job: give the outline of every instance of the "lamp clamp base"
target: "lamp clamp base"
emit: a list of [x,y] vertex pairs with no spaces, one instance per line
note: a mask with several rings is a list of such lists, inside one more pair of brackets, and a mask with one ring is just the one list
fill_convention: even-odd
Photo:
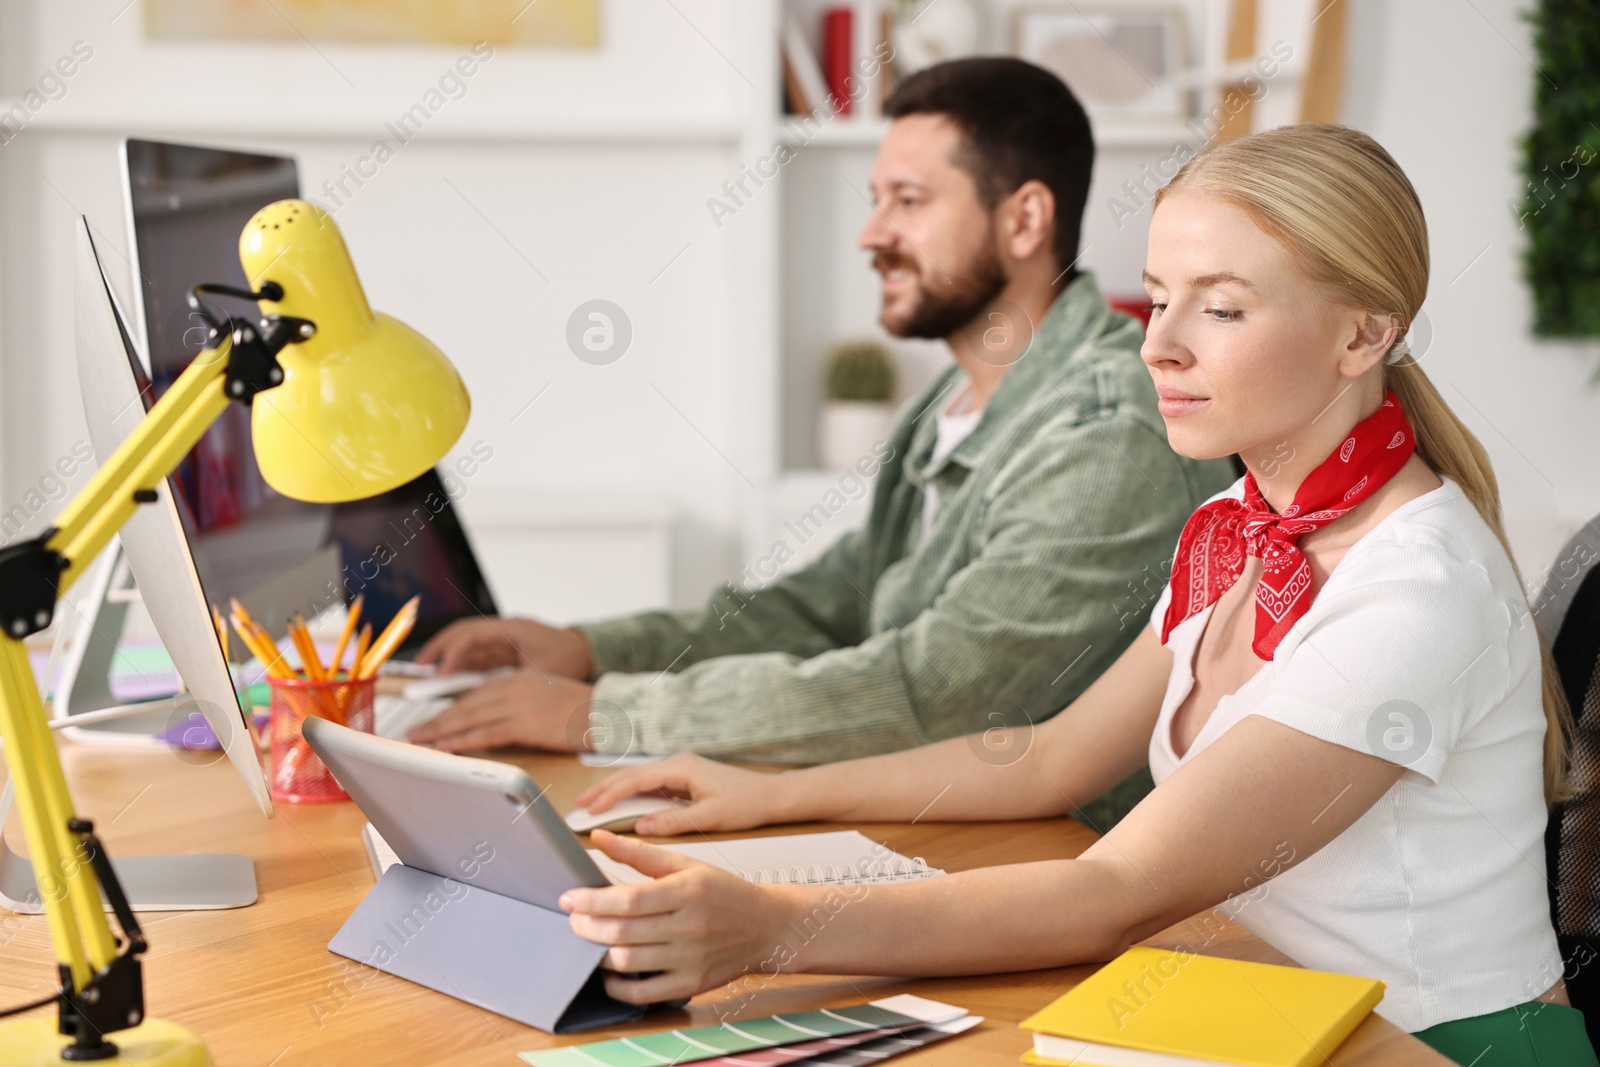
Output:
[[104,1037],[107,1033],[136,1026],[144,1019],[144,1007],[141,962],[132,954],[124,954],[117,957],[77,994],[71,994],[70,973],[62,966],[62,994],[58,1000],[59,1008],[58,1032],[73,1041],[59,1052],[62,1059],[74,1061],[91,1061],[114,1058],[120,1053],[117,1045]]
[[102,845],[88,820],[74,818],[68,821],[68,830],[79,838],[79,856],[86,856],[125,937],[123,950],[87,982],[81,990],[74,991],[70,968],[61,966],[62,994],[59,1000],[59,1033],[72,1038],[73,1043],[60,1051],[63,1060],[94,1061],[118,1056],[117,1045],[106,1040],[104,1034],[137,1026],[144,1021],[145,1013],[141,964],[138,957],[147,950],[147,943]]

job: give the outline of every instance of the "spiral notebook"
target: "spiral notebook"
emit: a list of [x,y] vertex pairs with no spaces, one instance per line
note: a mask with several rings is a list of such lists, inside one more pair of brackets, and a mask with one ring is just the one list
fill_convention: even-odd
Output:
[[[820,884],[876,884],[911,881],[945,874],[942,870],[930,867],[919,857],[906,857],[852,830],[663,845],[757,883]],[[400,860],[369,822],[363,826],[362,839],[375,877]],[[598,868],[614,885],[645,881],[649,878],[592,848],[588,852]]]
[[[913,881],[945,873],[927,865],[923,859],[903,856],[855,831],[833,831],[666,845],[662,846],[726,870],[754,883],[821,884],[840,885]],[[613,885],[645,881],[649,878],[591,848],[589,855]]]

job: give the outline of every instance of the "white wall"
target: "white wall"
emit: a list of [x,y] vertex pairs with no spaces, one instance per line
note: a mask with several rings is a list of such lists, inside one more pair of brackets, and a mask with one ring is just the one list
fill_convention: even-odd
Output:
[[1390,150],[1417,188],[1429,221],[1433,279],[1424,309],[1432,322],[1434,338],[1423,364],[1449,402],[1490,451],[1501,485],[1507,521],[1519,562],[1530,580],[1550,564],[1566,535],[1599,511],[1600,393],[1588,382],[1600,356],[1600,343],[1556,344],[1532,339],[1531,300],[1519,266],[1525,238],[1506,203],[1521,191],[1519,140],[1531,128],[1535,53],[1526,14],[1534,5],[1513,0],[1409,0],[1401,5],[1375,0],[1352,0],[1350,71],[1344,120],[1370,133]]
[[[754,497],[743,475],[749,351],[739,322],[745,274],[737,222],[715,230],[703,204],[741,164],[740,127],[770,86],[733,68],[747,6],[737,0],[604,0],[603,47],[596,53],[503,49],[339,214],[373,304],[406,318],[452,354],[475,394],[475,416],[464,441],[490,440],[497,454],[479,478],[496,499],[591,492],[668,507],[680,516],[672,562],[671,599],[690,604],[762,546],[740,546],[741,519]],[[83,432],[71,352],[71,223],[85,211],[108,242],[125,253],[114,145],[131,133],[296,152],[309,195],[368,149],[383,124],[416,101],[461,49],[278,44],[245,48],[156,45],[142,40],[139,0],[112,22],[117,2],[8,2],[0,12],[0,97],[15,98],[78,39],[95,53],[22,135],[0,146],[0,503],[16,502]],[[1596,447],[1596,394],[1586,383],[1597,349],[1534,343],[1528,334],[1529,300],[1519,274],[1520,235],[1505,202],[1517,192],[1517,140],[1530,123],[1533,52],[1521,2],[1353,0],[1345,119],[1385,142],[1417,184],[1431,223],[1435,280],[1426,306],[1435,334],[1425,365],[1494,456],[1520,561],[1537,573],[1572,526],[1600,508],[1600,486],[1588,473]],[[1090,261],[1109,289],[1127,289],[1142,255],[1147,212],[1114,229],[1103,200],[1157,152],[1103,151],[1089,210]],[[621,304],[634,322],[633,350],[609,368],[580,364],[563,344],[566,317],[578,303],[599,296]],[[830,276],[813,284],[834,292],[849,279]],[[512,417],[544,385],[549,389],[513,424]]]

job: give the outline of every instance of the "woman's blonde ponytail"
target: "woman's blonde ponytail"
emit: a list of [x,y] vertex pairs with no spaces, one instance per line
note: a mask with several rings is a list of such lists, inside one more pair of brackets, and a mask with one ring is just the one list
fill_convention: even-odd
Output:
[[[1503,527],[1498,484],[1485,448],[1447,406],[1437,389],[1415,361],[1405,358],[1386,368],[1386,385],[1394,390],[1417,435],[1419,455],[1437,472],[1457,482],[1503,545],[1520,582],[1521,577]],[[1546,792],[1547,805],[1565,799],[1567,767],[1572,729],[1569,709],[1548,642],[1541,635],[1542,691],[1547,723],[1545,742]]]

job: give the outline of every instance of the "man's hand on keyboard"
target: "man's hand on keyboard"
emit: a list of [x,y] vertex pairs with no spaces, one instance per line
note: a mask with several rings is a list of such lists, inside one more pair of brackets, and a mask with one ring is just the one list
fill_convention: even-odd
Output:
[[459,698],[441,714],[408,732],[407,740],[453,753],[511,746],[521,746],[564,752],[588,750],[589,710],[593,687],[586,683],[529,667],[490,680]]
[[479,616],[452,623],[429,640],[415,660],[419,664],[436,664],[442,674],[463,671],[485,671],[499,667],[535,668],[549,676],[588,680],[593,668],[587,639],[577,630],[552,627],[531,619]]

